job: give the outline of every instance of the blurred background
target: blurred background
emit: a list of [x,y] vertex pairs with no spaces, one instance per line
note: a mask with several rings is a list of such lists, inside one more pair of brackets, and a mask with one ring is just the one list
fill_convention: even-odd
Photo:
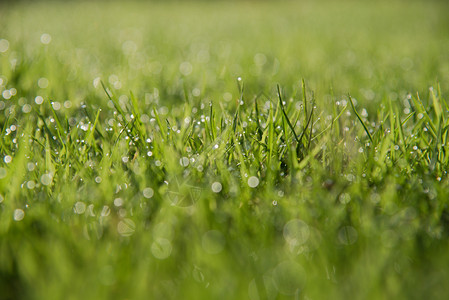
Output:
[[[246,84],[249,95],[262,91],[270,91],[277,82],[293,91],[302,77],[318,95],[324,96],[331,89],[338,94],[352,93],[356,97],[373,103],[385,96],[400,98],[411,92],[422,91],[435,82],[449,82],[449,34],[448,4],[443,1],[320,1],[67,1],[2,2],[0,36],[9,43],[9,50],[2,55],[4,60],[14,61],[15,70],[28,69],[14,80],[20,80],[22,86],[32,88],[36,78],[45,77],[51,82],[45,92],[58,97],[80,98],[90,89],[95,78],[101,78],[117,88],[136,91],[141,97],[157,86],[166,85],[165,101],[176,101],[187,83],[190,90],[197,89],[217,99],[215,92],[235,94],[235,79],[241,76]],[[52,90],[54,84],[63,86]]]

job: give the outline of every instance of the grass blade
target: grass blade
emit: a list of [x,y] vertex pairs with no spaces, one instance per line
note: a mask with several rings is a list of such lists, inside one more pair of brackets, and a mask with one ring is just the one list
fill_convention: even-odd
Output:
[[374,144],[373,138],[372,137],[368,129],[363,120],[357,111],[355,107],[351,96],[349,95],[348,95],[351,105],[352,108],[358,119],[362,125],[371,142]]

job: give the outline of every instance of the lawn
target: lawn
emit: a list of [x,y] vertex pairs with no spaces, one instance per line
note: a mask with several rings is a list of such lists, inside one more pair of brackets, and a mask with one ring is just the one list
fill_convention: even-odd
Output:
[[0,4],[0,255],[0,299],[445,299],[449,293],[449,100],[449,5],[443,1],[319,1],[148,1],[126,2],[92,1],[10,2]]

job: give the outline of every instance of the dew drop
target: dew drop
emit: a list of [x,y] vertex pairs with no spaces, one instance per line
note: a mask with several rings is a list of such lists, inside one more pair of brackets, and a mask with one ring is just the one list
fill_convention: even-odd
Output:
[[44,100],[42,96],[36,96],[35,99],[35,103],[39,105],[40,105],[42,104]]
[[249,177],[247,183],[248,181],[248,186],[252,188],[254,188],[258,186],[259,184],[259,178],[254,176],[250,176],[252,177]]
[[131,219],[127,218],[125,218],[118,223],[117,228],[118,233],[123,236],[130,236],[135,232],[135,228],[136,228],[135,224]]
[[40,179],[41,183],[46,186],[50,185],[53,179],[52,174],[48,173],[49,174],[43,174]]
[[28,189],[34,189],[36,185],[34,181],[30,180],[32,181],[28,181],[26,186],[27,186]]
[[160,260],[166,259],[167,258],[171,255],[172,249],[172,245],[170,241],[164,238],[158,238],[152,243],[151,247],[151,251],[154,257]]
[[302,266],[293,261],[283,261],[274,268],[273,273],[273,278],[275,285],[277,289],[281,294],[290,296],[297,295],[301,292],[305,285],[306,281],[306,273]]
[[353,244],[357,241],[358,237],[358,234],[355,228],[351,226],[344,226],[339,230],[338,234],[338,238],[339,242],[345,245],[349,245]]
[[299,219],[293,219],[288,222],[285,225],[283,230],[283,234],[284,238],[289,245],[294,246],[302,245],[306,243],[309,238],[310,234],[309,226],[303,221]]
[[104,205],[101,212],[101,216],[104,217],[108,216],[110,214],[110,210],[109,206],[105,205]]
[[45,33],[41,35],[40,40],[42,44],[49,44],[51,42],[52,38],[50,34],[46,33]]
[[189,165],[189,159],[186,157],[182,157],[179,162],[181,166],[186,167]]
[[5,53],[9,49],[9,45],[10,45],[8,40],[4,39],[0,39],[0,51],[1,53]]
[[15,221],[19,221],[23,220],[24,216],[25,216],[25,212],[21,209],[15,209],[14,212],[13,217]]
[[146,187],[143,191],[143,196],[148,199],[152,198],[154,194],[154,190],[152,188],[148,187],[147,189]]
[[187,76],[191,74],[193,70],[193,67],[190,62],[182,62],[179,67],[179,71],[185,76]]
[[349,194],[347,193],[342,193],[339,197],[339,199],[340,203],[344,204],[348,204],[351,200],[351,198]]
[[222,184],[219,182],[214,182],[213,184],[212,182],[211,188],[214,193],[219,193],[222,189]]
[[83,214],[85,212],[86,208],[86,204],[84,202],[80,201],[79,201],[75,203],[74,210],[76,214]]
[[123,203],[124,203],[122,198],[117,198],[115,199],[114,200],[114,205],[117,207],[119,207],[123,205]]
[[39,79],[37,83],[39,87],[39,88],[43,89],[47,88],[49,84],[49,80],[47,78],[43,77]]
[[93,81],[93,85],[95,89],[96,88],[100,87],[101,82],[101,78],[100,77],[96,77]]

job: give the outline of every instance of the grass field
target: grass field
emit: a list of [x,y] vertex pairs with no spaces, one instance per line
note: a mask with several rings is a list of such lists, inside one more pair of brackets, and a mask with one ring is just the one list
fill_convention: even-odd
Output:
[[449,293],[449,140],[449,33],[448,4],[443,1],[328,1],[228,2],[29,2],[0,4],[0,245],[0,299],[445,299]]

